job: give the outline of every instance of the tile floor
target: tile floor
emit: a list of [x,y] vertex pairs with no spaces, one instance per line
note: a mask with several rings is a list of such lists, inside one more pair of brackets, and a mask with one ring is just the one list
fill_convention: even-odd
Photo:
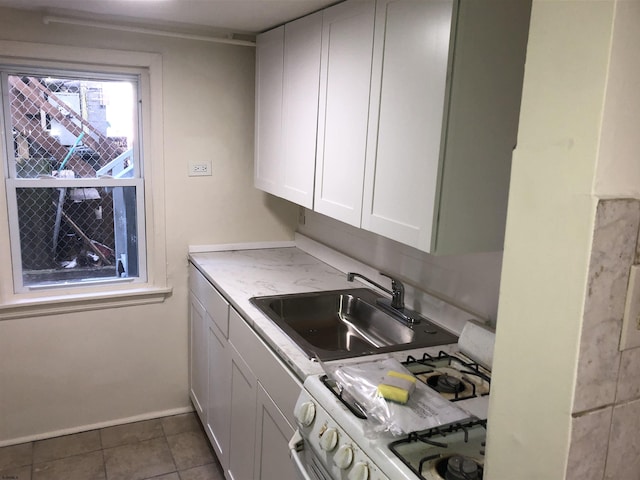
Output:
[[224,480],[224,475],[199,421],[193,413],[180,415],[122,425],[38,441],[0,448],[0,480]]

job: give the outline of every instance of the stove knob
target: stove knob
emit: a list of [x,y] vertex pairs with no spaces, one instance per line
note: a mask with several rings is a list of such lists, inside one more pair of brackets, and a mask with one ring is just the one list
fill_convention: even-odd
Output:
[[346,469],[352,464],[354,455],[353,449],[350,445],[345,444],[340,446],[335,455],[334,460],[337,466],[341,469]]
[[331,427],[326,429],[320,438],[320,445],[323,450],[327,451],[331,451],[336,447],[338,440],[338,433],[336,428]]
[[354,466],[348,476],[348,480],[369,480],[369,468],[367,464],[363,462],[357,462]]
[[303,402],[295,413],[295,417],[302,426],[306,427],[310,426],[313,422],[315,418],[316,408],[314,403],[310,401],[306,401],[308,402]]

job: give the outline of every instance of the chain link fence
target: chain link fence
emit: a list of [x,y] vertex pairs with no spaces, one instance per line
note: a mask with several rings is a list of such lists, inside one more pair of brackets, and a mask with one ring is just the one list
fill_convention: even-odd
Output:
[[62,170],[74,171],[75,178],[95,177],[96,171],[129,149],[126,136],[107,136],[108,121],[106,116],[105,87],[113,82],[84,81],[43,77],[10,75],[8,79],[11,122],[14,140],[16,177],[21,178],[36,177],[40,175],[53,175]]
[[[115,256],[114,205],[112,192],[102,190],[98,196],[98,189],[18,188],[17,193],[18,217],[19,222],[23,276],[24,285],[28,285],[84,278],[100,278],[117,276],[117,265]],[[73,200],[79,195],[85,195],[84,190],[92,190],[91,198],[81,201]]]
[[[52,179],[58,178],[93,179],[104,173],[110,174],[132,168],[130,139],[133,134],[109,136],[108,131],[113,126],[107,114],[110,107],[117,110],[128,106],[130,119],[133,126],[133,96],[117,105],[119,98],[116,94],[132,87],[130,82],[96,81],[28,75],[8,75],[9,118],[14,147],[14,169],[10,172],[15,179],[37,178]],[[135,220],[135,191],[124,194],[129,187],[95,188],[80,185],[76,188],[43,187],[16,188],[16,194],[23,281],[23,285],[119,276],[125,269],[117,259],[118,225],[126,225],[126,235],[131,235],[131,226]]]

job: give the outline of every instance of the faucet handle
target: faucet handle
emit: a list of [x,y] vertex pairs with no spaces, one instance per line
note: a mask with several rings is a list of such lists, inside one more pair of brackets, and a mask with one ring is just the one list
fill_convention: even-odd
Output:
[[404,286],[402,282],[389,274],[383,272],[379,272],[381,275],[391,279],[392,293],[392,299],[391,306],[398,309],[404,309]]

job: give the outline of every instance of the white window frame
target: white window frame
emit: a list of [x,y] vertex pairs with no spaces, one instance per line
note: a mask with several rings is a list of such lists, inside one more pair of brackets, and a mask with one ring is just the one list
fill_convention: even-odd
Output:
[[[137,191],[144,196],[138,199],[139,239],[145,245],[140,250],[140,280],[120,282],[116,281],[76,283],[48,288],[22,288],[14,282],[14,276],[11,268],[0,269],[0,319],[98,309],[113,306],[161,302],[172,291],[167,284],[166,265],[166,242],[163,193],[164,181],[164,162],[162,144],[163,127],[162,114],[162,60],[159,54],[109,50],[7,41],[0,41],[0,64],[17,68],[28,68],[51,71],[95,73],[98,78],[110,75],[136,76],[138,80],[140,107],[140,126],[139,151],[144,153],[144,174],[129,180],[141,182]],[[20,254],[11,256],[10,235],[20,235],[16,228],[10,229],[9,211],[17,211],[16,205],[10,205],[7,200],[15,202],[15,195],[7,195],[7,185],[12,188],[14,183],[27,187],[31,181],[45,187],[40,179],[10,179],[8,173],[7,151],[2,147],[0,169],[5,181],[0,182],[0,263],[10,266]],[[105,180],[81,179],[85,186],[105,185]],[[55,179],[55,186],[60,187],[62,182],[77,184],[78,180]],[[10,140],[4,128],[0,131],[3,146]],[[123,185],[121,178],[117,185]]]
[[[67,78],[104,81],[109,80],[130,81],[136,85],[134,123],[137,129],[133,151],[134,177],[117,179],[93,178],[62,179],[54,178],[41,178],[37,179],[17,177],[12,141],[5,142],[5,153],[8,163],[4,168],[8,168],[6,183],[14,285],[14,292],[22,293],[45,288],[57,289],[65,286],[84,287],[95,284],[132,282],[133,283],[146,283],[146,249],[144,219],[144,183],[142,153],[140,102],[141,98],[140,75],[123,74],[117,75],[92,72],[64,70],[53,71],[49,69],[8,66],[0,64],[0,91],[9,92],[8,75],[41,76],[45,75],[57,78]],[[134,187],[136,191],[136,212],[142,212],[136,216],[136,229],[138,240],[138,248],[137,269],[139,273],[138,277],[75,280],[67,283],[55,282],[25,286],[23,282],[23,271],[17,199],[17,191],[21,188],[62,188],[103,187]],[[7,101],[3,102],[5,127],[5,138],[11,141],[11,121],[10,106]]]

